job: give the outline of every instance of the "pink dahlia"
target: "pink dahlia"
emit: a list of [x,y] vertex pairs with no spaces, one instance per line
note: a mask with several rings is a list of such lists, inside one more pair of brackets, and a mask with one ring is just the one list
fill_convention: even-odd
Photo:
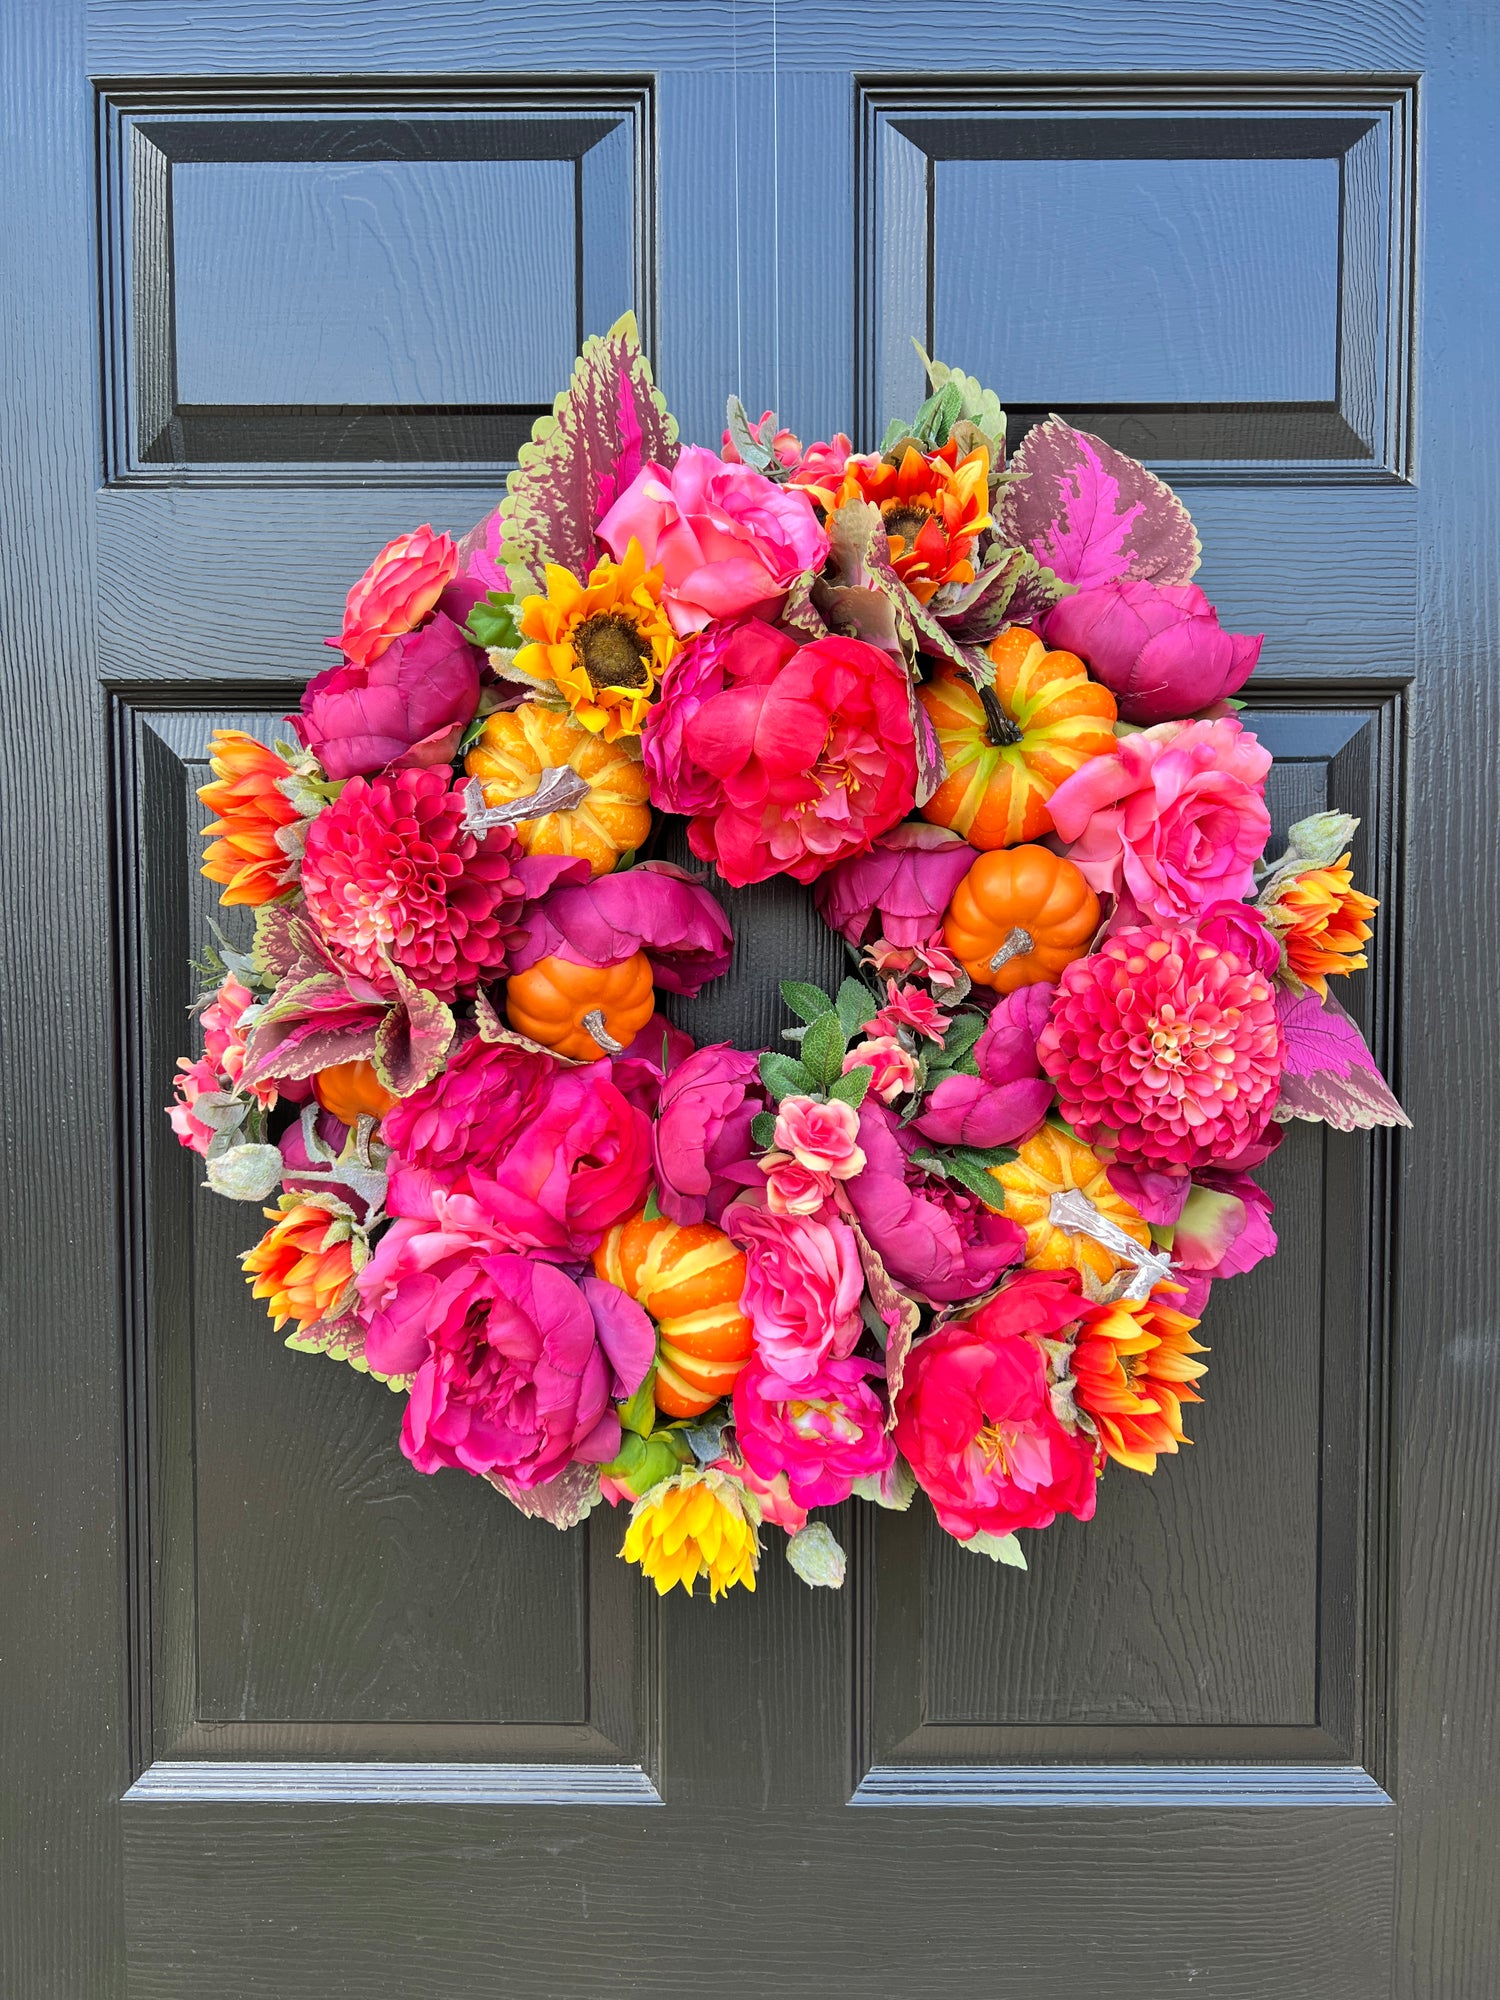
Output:
[[445,534],[436,534],[428,524],[390,541],[348,593],[342,632],[327,643],[338,646],[348,660],[365,667],[378,658],[396,638],[415,629],[435,607],[443,591],[459,567],[459,547]]
[[555,857],[526,857],[510,829],[493,829],[480,841],[464,830],[464,794],[445,768],[409,769],[348,781],[336,802],[317,816],[309,828],[301,878],[310,912],[325,937],[352,970],[388,994],[395,988],[385,960],[388,954],[419,986],[448,1001],[508,968],[508,951],[519,938],[526,906],[567,870],[587,867]]
[[1038,1058],[1057,1086],[1061,1112],[1086,1142],[1147,1167],[1189,1169],[1235,1158],[1263,1129],[1279,1090],[1284,1049],[1271,984],[1236,954],[1211,944],[1192,931],[1144,927],[1115,934],[1099,952],[1064,968],[1049,1022],[1037,1041]]

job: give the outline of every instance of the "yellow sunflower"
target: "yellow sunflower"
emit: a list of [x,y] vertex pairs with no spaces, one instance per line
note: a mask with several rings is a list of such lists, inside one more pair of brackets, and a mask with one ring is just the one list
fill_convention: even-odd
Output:
[[679,644],[660,604],[661,568],[646,571],[642,547],[632,538],[623,561],[600,560],[585,585],[562,566],[546,565],[547,595],[524,598],[518,620],[519,631],[530,642],[516,653],[516,669],[555,684],[582,725],[607,740],[638,734],[662,673]]

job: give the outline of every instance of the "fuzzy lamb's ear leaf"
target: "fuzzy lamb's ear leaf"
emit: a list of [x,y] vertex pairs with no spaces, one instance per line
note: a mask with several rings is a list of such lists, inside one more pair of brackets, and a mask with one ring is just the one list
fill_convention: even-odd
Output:
[[1053,415],[1027,435],[1013,462],[1013,471],[1025,474],[1006,487],[999,513],[998,527],[1004,540],[1028,549],[1056,575],[1084,590],[1117,580],[1147,580],[1163,585],[1185,585],[1198,567],[1200,544],[1188,512],[1173,491],[1140,463]]
[[971,1552],[988,1556],[993,1562],[1026,1570],[1028,1566],[1017,1537],[1013,1532],[1000,1536],[980,1531],[972,1537],[958,1542],[958,1546]]
[[552,415],[537,419],[530,442],[522,446],[501,507],[501,558],[516,594],[541,591],[545,563],[556,563],[585,580],[600,552],[594,527],[647,462],[670,468],[678,457],[677,425],[666,409],[640,345],[634,314],[625,314],[605,335],[588,338],[575,364],[569,388],[555,400]]

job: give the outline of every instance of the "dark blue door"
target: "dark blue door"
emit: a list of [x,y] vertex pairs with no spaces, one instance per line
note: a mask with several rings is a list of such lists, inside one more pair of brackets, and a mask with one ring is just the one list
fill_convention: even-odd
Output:
[[[1456,0],[1254,0],[1236,8],[1106,0],[1081,8],[534,0],[534,5],[10,0],[3,129],[8,154],[6,879],[8,1286],[0,1663],[8,1681],[0,1988],[6,2000],[768,1995],[1473,2000],[1500,1988],[1494,1833],[1496,1343],[1493,813],[1496,526],[1495,18]],[[1268,1176],[1285,1223],[1282,1254],[1215,1300],[1213,1393],[1182,1462],[1039,1541],[1030,1575],[976,1565],[912,1514],[850,1525],[850,1587],[814,1593],[771,1563],[753,1600],[651,1603],[616,1559],[617,1523],[565,1539],[502,1508],[479,1482],[413,1479],[368,1383],[290,1364],[233,1275],[240,1216],[201,1198],[159,1115],[189,996],[182,964],[206,914],[193,794],[211,726],[258,726],[294,702],[349,578],[398,530],[479,517],[587,333],[633,307],[685,435],[714,442],[730,387],[813,438],[844,428],[866,445],[920,393],[912,337],[999,390],[1019,431],[1054,407],[1152,463],[1187,497],[1209,550],[1201,579],[1231,629],[1268,634],[1251,706],[1277,760],[1281,825],[1334,798],[1363,817],[1361,874],[1384,900],[1378,955],[1352,1001],[1414,1118],[1401,1146],[1298,1127]],[[749,912],[735,1027],[758,1027],[776,980],[823,935]]]

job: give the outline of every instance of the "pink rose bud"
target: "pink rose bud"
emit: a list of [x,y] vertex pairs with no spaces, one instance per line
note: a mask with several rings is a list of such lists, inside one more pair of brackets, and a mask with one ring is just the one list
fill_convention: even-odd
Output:
[[912,1089],[917,1079],[917,1064],[910,1052],[894,1036],[878,1036],[859,1043],[846,1054],[842,1067],[845,1075],[858,1066],[867,1066],[874,1072],[869,1089],[886,1104],[891,1104],[897,1096]]
[[773,1213],[784,1216],[811,1216],[819,1214],[834,1192],[834,1180],[830,1174],[810,1169],[792,1158],[789,1154],[772,1152],[762,1157],[761,1168],[765,1176],[767,1205]]
[[827,1174],[836,1180],[848,1180],[860,1172],[866,1162],[859,1141],[859,1117],[854,1108],[837,1100],[821,1103],[804,1096],[790,1096],[780,1103],[773,1143],[810,1171]]

